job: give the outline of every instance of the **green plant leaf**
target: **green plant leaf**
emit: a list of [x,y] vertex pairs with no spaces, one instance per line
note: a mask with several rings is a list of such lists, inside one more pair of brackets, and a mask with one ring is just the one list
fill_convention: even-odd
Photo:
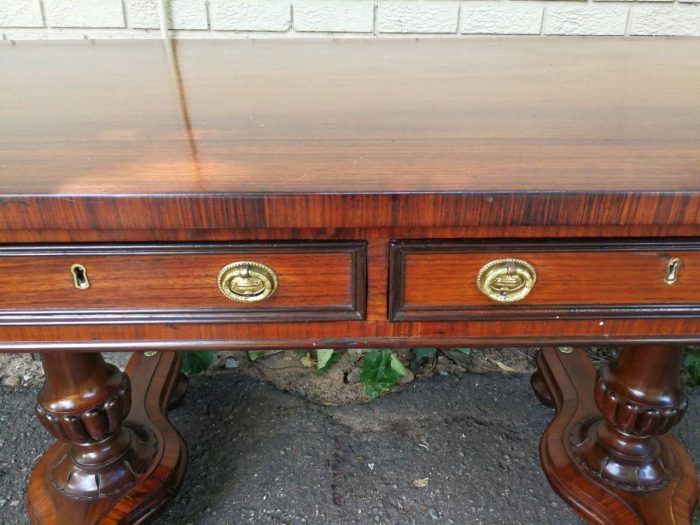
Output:
[[255,361],[258,359],[266,357],[279,353],[282,350],[249,350],[248,353],[249,358],[251,361]]
[[413,361],[415,366],[418,367],[423,366],[432,362],[435,358],[437,351],[436,347],[416,347],[412,348],[413,354]]
[[397,373],[401,375],[399,379],[406,375],[408,371],[395,354],[391,351],[390,367]]
[[332,349],[321,349],[317,350],[316,349],[317,365],[318,374],[321,375],[325,374],[331,366],[339,360],[341,356],[341,354]]
[[214,352],[208,351],[187,351],[185,352],[180,352],[181,360],[182,358],[181,370],[184,375],[193,375],[201,373],[207,370],[214,358]]
[[700,349],[696,350],[691,350],[685,354],[683,363],[688,374],[693,384],[700,385]]
[[365,357],[360,377],[362,383],[365,387],[366,394],[371,398],[375,398],[381,395],[399,383],[401,379],[407,372],[406,368],[390,350],[381,350],[368,353]]

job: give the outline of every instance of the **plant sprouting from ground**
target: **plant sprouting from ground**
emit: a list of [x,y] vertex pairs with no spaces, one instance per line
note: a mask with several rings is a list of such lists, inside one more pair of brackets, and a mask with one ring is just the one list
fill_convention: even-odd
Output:
[[372,351],[365,356],[360,377],[361,381],[365,388],[365,392],[369,398],[376,398],[397,385],[408,372],[408,371],[392,351],[385,349],[384,350]]

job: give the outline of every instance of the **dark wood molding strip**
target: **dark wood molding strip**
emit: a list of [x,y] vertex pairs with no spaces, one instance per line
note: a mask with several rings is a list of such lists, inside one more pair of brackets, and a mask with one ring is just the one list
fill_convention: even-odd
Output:
[[693,250],[700,251],[700,238],[671,238],[662,239],[652,238],[633,238],[605,239],[597,240],[570,238],[542,239],[534,241],[502,238],[481,240],[476,239],[400,240],[392,240],[390,244],[392,253],[419,252],[431,252],[438,251],[442,252],[473,253],[498,251],[507,252],[547,252],[551,251],[582,252],[598,251],[603,252],[610,250],[619,251],[662,251],[677,250],[689,251]]
[[64,244],[20,245],[0,245],[0,257],[23,256],[68,256],[91,255],[158,255],[162,254],[179,255],[225,254],[231,252],[255,252],[268,251],[276,253],[297,253],[301,250],[309,250],[316,253],[337,252],[355,252],[363,250],[366,246],[366,242],[349,240],[340,242],[326,241],[314,241],[287,240],[283,241],[252,242],[158,243],[114,243]]
[[604,338],[592,336],[524,336],[435,336],[375,337],[367,336],[347,338],[319,338],[311,340],[307,338],[243,339],[238,340],[228,339],[133,340],[117,341],[111,340],[89,341],[62,341],[58,342],[46,341],[0,341],[0,352],[26,353],[33,352],[112,351],[116,352],[153,351],[246,350],[251,349],[282,349],[287,350],[321,348],[345,349],[350,348],[396,348],[416,346],[457,347],[464,345],[480,346],[485,347],[499,345],[506,347],[575,346],[581,346],[637,344],[697,344],[700,340],[700,336],[676,335],[646,336],[612,336]]
[[696,304],[671,305],[663,304],[625,305],[603,305],[599,306],[579,305],[511,307],[503,307],[495,306],[491,309],[483,308],[460,308],[444,307],[436,308],[402,307],[398,310],[391,313],[391,320],[398,321],[487,320],[516,320],[520,319],[543,320],[566,319],[598,319],[653,318],[691,318],[700,317],[700,303]]
[[[155,311],[123,310],[42,310],[20,311],[0,311],[0,326],[35,325],[54,325],[121,324],[166,323],[170,324],[191,323],[225,323],[229,322],[242,323],[269,322],[326,321],[355,321],[364,319],[364,303],[358,303],[359,292],[355,294],[354,305],[346,307],[337,306],[306,308],[293,307],[277,308],[248,308],[244,310],[224,309],[196,309],[188,310],[166,309]],[[363,283],[358,281],[358,286],[362,287]]]

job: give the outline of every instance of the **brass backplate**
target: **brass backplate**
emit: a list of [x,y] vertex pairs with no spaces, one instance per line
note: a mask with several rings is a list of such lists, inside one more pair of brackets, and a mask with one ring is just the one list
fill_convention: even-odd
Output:
[[477,285],[480,291],[490,299],[497,302],[506,303],[520,301],[528,295],[534,286],[537,278],[536,270],[531,264],[523,260],[510,258],[493,260],[483,266],[477,275]]
[[218,286],[222,294],[229,299],[240,302],[258,302],[268,298],[274,294],[278,286],[278,280],[274,271],[269,267],[260,263],[248,261],[239,261],[230,264],[221,269],[217,278]]

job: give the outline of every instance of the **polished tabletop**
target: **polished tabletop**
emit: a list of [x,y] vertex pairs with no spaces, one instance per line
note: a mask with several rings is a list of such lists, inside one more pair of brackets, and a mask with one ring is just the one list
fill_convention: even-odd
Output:
[[179,41],[171,45],[160,41],[3,42],[0,46],[0,194],[110,194],[318,192],[582,191],[700,191],[700,56],[697,39],[484,38],[478,39]]
[[[1,42],[0,47],[0,242],[108,239],[160,240],[180,237],[162,231],[214,229],[493,226],[583,227],[568,234],[596,234],[590,227],[635,227],[617,234],[663,235],[667,226],[684,226],[673,234],[696,235],[700,219],[700,57],[695,39],[478,38],[474,39],[290,40]],[[154,230],[154,234],[118,235],[107,232]]]

